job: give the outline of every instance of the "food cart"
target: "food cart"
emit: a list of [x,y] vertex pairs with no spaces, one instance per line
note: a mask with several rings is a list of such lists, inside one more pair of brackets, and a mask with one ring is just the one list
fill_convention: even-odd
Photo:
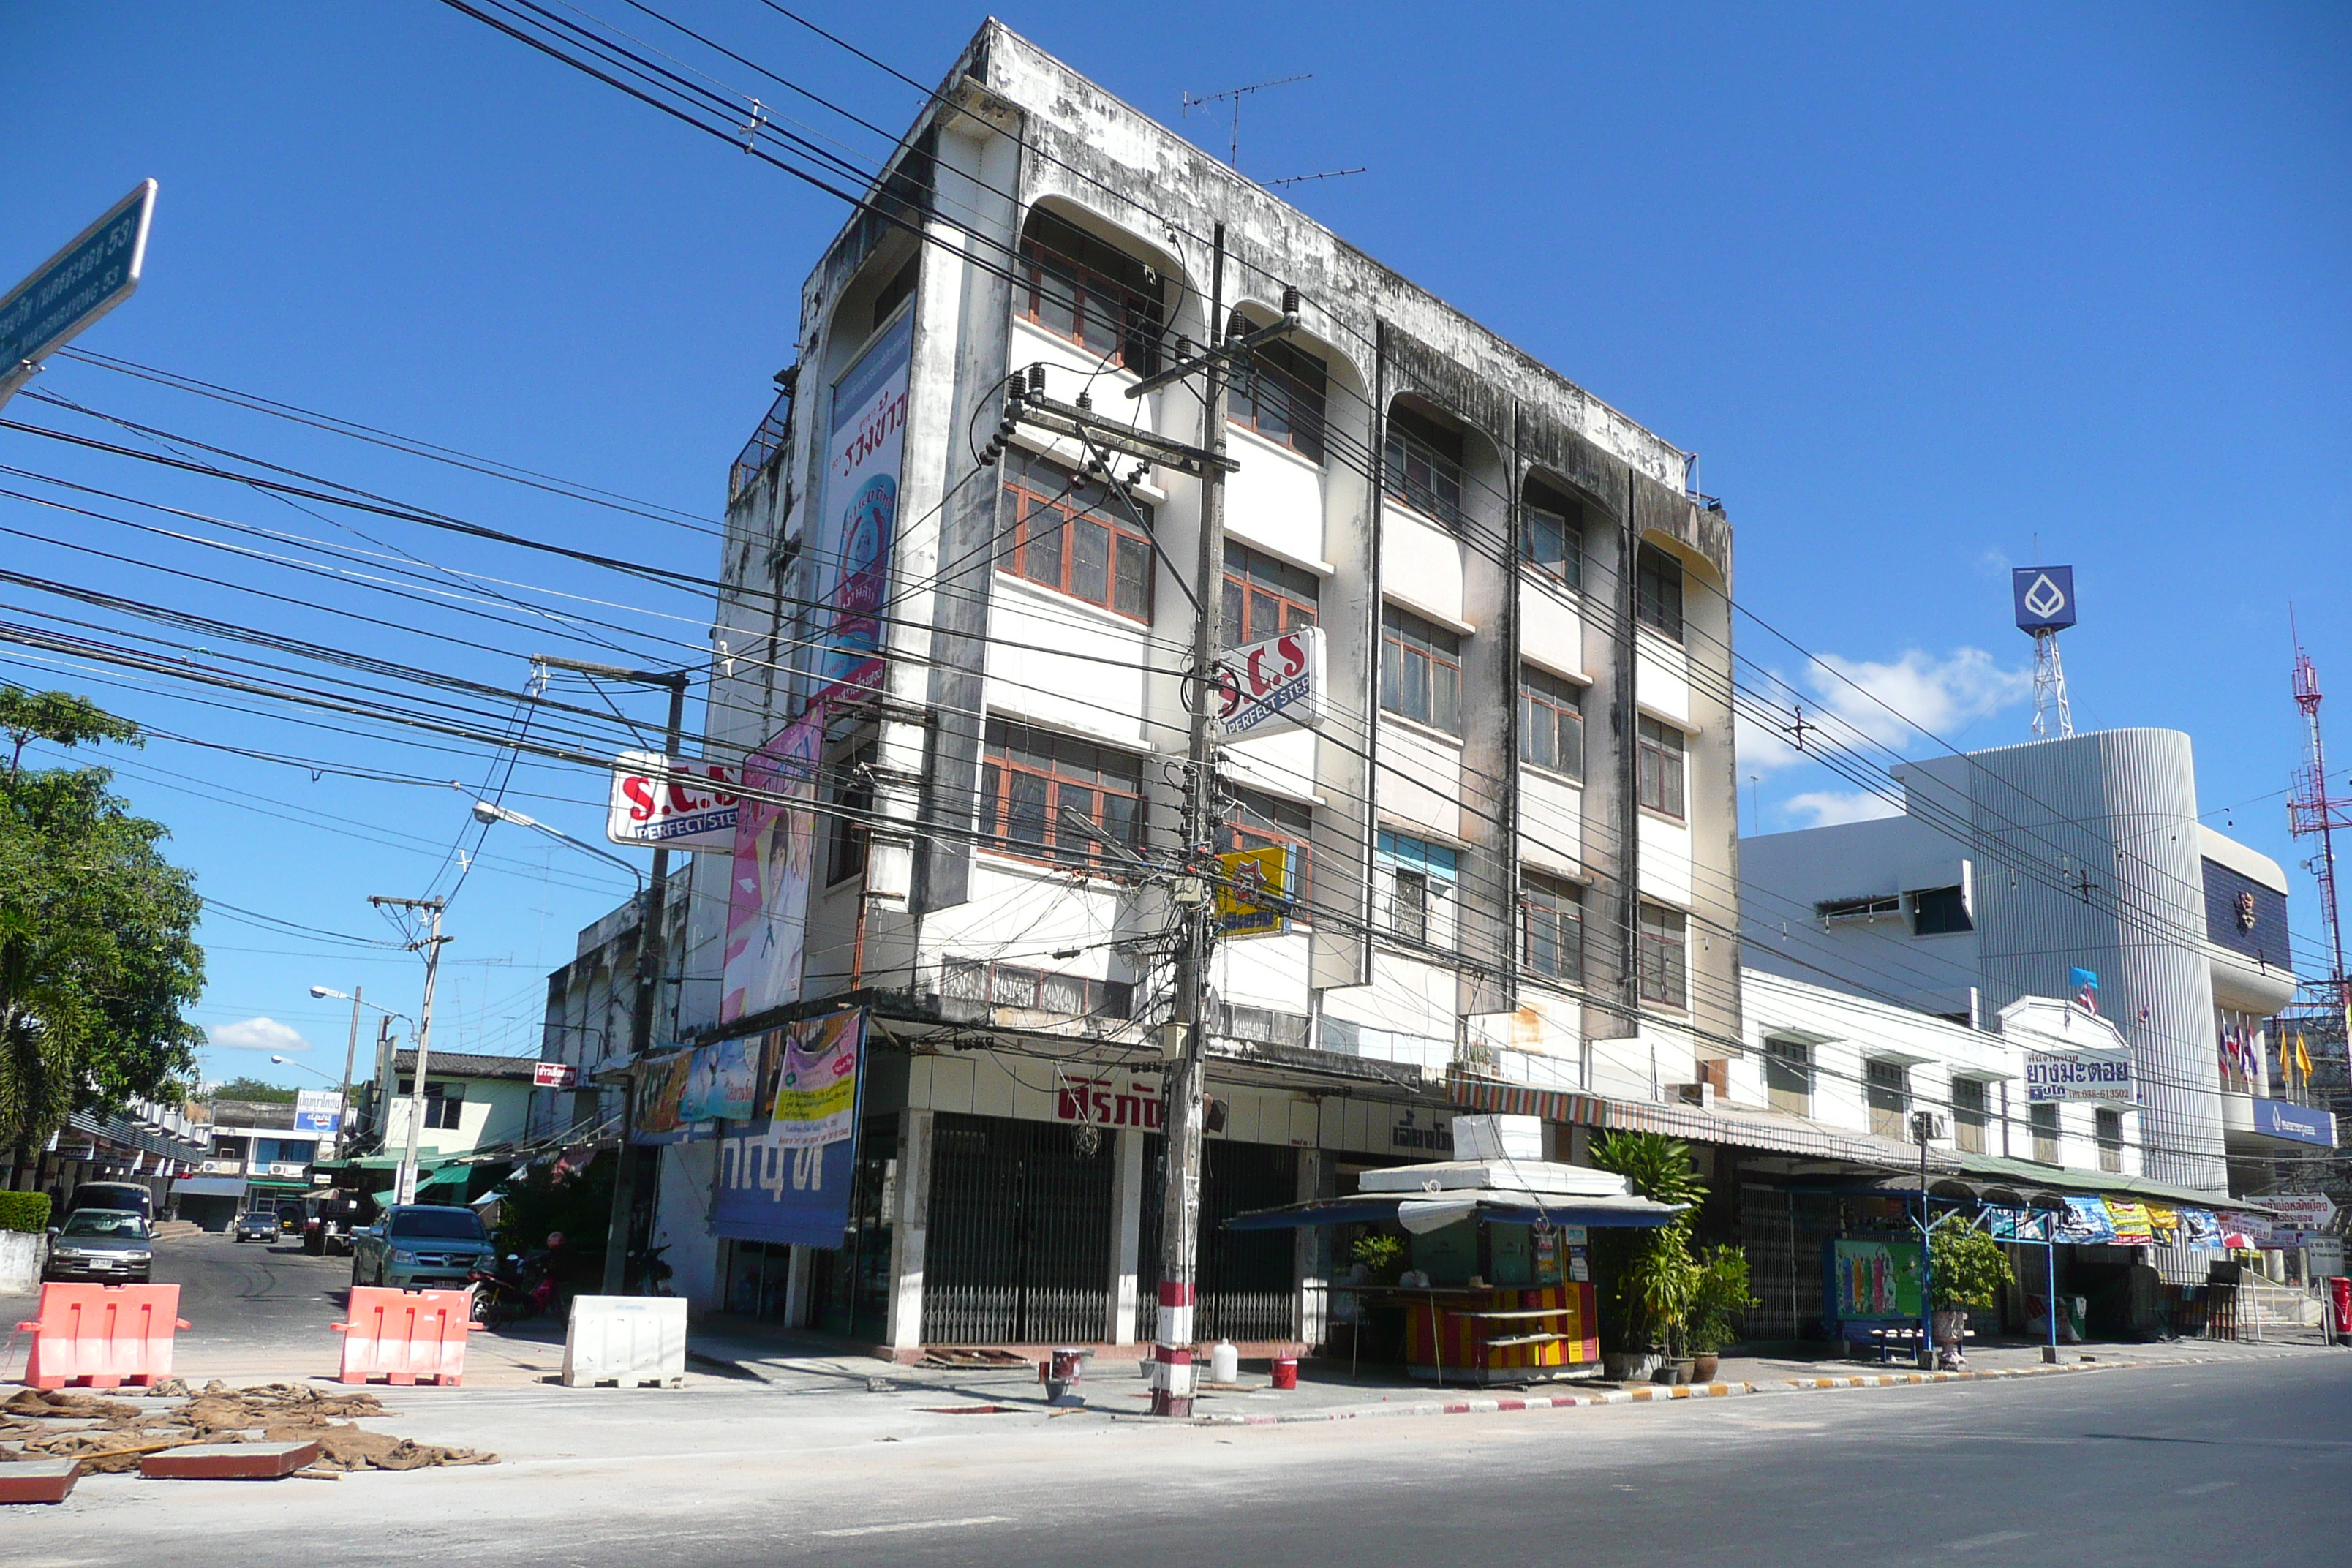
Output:
[[1328,1288],[1365,1309],[1402,1308],[1407,1372],[1444,1384],[1519,1383],[1596,1375],[1600,1365],[1598,1310],[1586,1248],[1590,1232],[1598,1228],[1660,1226],[1681,1208],[1633,1195],[1622,1175],[1586,1167],[1508,1157],[1425,1163],[1363,1172],[1359,1193],[1246,1213],[1226,1222],[1229,1229],[1246,1230],[1394,1222],[1412,1238],[1412,1267],[1395,1282],[1338,1279]]

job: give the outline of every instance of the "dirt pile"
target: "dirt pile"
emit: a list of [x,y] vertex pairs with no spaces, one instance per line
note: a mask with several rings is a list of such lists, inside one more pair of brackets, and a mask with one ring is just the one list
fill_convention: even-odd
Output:
[[283,1384],[233,1389],[215,1380],[195,1394],[175,1381],[158,1385],[145,1404],[66,1391],[23,1390],[0,1404],[0,1463],[38,1459],[78,1459],[86,1474],[135,1471],[142,1456],[190,1444],[255,1441],[320,1443],[320,1458],[309,1473],[337,1474],[366,1469],[403,1470],[499,1462],[496,1454],[432,1445],[362,1428],[360,1420],[392,1415],[373,1395]]

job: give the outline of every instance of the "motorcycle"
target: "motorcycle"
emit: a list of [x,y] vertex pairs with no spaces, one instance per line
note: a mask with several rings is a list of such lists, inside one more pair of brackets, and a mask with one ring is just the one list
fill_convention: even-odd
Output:
[[625,1264],[629,1293],[651,1296],[666,1296],[671,1294],[669,1284],[675,1269],[661,1257],[668,1248],[667,1245],[636,1249],[628,1254]]
[[488,1330],[496,1331],[519,1321],[541,1315],[555,1316],[556,1283],[549,1255],[542,1252],[525,1257],[510,1254],[499,1263],[471,1269],[467,1277],[474,1297],[474,1318]]

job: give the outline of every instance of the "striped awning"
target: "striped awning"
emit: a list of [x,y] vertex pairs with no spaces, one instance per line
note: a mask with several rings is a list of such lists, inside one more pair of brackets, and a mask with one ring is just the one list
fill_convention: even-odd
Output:
[[[1547,1121],[1618,1131],[1646,1131],[1695,1142],[1896,1169],[1917,1167],[1917,1147],[1871,1135],[1832,1129],[1784,1111],[1611,1099],[1476,1078],[1457,1071],[1448,1079],[1449,1098],[1457,1108],[1472,1111],[1535,1116]],[[1949,1158],[1931,1151],[1930,1172],[1950,1169]]]

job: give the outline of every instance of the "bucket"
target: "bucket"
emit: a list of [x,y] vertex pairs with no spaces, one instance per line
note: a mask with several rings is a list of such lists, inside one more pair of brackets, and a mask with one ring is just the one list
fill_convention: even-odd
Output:
[[1296,1357],[1283,1356],[1273,1359],[1271,1386],[1276,1390],[1295,1390],[1297,1385],[1297,1362]]

